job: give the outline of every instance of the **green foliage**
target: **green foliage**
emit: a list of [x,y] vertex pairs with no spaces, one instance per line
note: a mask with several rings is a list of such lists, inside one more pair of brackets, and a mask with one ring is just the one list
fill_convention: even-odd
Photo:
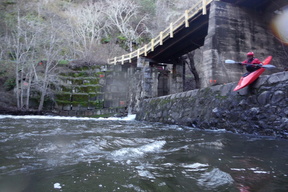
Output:
[[70,63],[69,62],[68,60],[62,60],[58,61],[58,64],[62,65],[66,65]]
[[7,0],[0,3],[5,6],[12,5],[16,4],[16,1],[14,0]]
[[38,14],[34,12],[31,12],[27,14],[26,13],[25,17],[22,17],[27,21],[32,21],[40,23],[43,23],[45,21],[43,17],[39,16]]
[[16,23],[17,23],[17,20],[16,13],[12,12],[11,13],[5,12],[5,14],[3,14],[3,22],[4,20],[7,28],[7,29],[11,29],[14,28]]
[[75,102],[87,102],[89,99],[89,95],[87,94],[79,94],[75,95],[76,94],[72,95],[72,100]]
[[3,76],[4,76],[7,71],[5,70],[1,70],[0,73],[0,77]]
[[105,44],[110,43],[111,39],[110,37],[105,37],[101,39],[101,44]]
[[121,35],[117,36],[117,41],[120,43],[125,43],[123,42],[127,41],[127,37],[123,36],[124,35]]
[[88,76],[87,72],[80,72],[76,73],[73,73],[73,77],[84,77]]
[[96,108],[103,108],[104,104],[104,102],[102,101],[97,100],[95,101],[91,101],[89,102],[89,106],[92,106]]
[[118,45],[125,50],[129,51],[128,50],[128,47],[126,43],[128,39],[126,38],[128,37],[126,37],[121,34],[122,35],[118,35],[117,38],[116,44],[120,44]]
[[70,102],[71,98],[71,93],[65,93],[61,92],[63,93],[58,93],[56,96],[56,97],[58,100]]
[[15,78],[9,78],[5,81],[4,86],[5,90],[8,91],[9,91],[15,88],[16,84],[16,82]]
[[11,78],[15,76],[15,67],[14,63],[9,60],[5,61],[1,60],[3,61],[0,61],[0,77],[4,77],[4,79]]
[[16,53],[13,51],[12,51],[8,53],[9,57],[10,60],[15,61],[16,57]]

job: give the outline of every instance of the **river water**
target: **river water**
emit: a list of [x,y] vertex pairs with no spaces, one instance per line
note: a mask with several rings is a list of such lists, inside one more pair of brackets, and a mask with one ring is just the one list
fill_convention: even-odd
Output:
[[44,192],[48,191],[83,192],[96,192],[100,191],[111,192],[115,191],[128,192],[202,192],[209,191],[246,192],[255,191],[264,192],[269,191],[286,192],[288,188],[288,140],[282,140],[269,137],[263,137],[233,134],[222,131],[204,131],[176,125],[168,125],[157,123],[140,122],[135,120],[133,115],[125,118],[96,119],[86,118],[37,116],[0,116],[0,192]]

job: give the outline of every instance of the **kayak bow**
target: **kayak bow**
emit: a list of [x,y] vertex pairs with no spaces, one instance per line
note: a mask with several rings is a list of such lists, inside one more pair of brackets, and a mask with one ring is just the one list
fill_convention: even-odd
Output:
[[[249,85],[255,81],[265,70],[265,67],[261,67],[261,68],[253,72],[252,72],[246,76],[244,77],[242,76],[239,81],[237,85],[234,90],[235,91],[237,91]],[[264,60],[262,65],[264,66],[269,64],[272,59],[272,56],[267,57],[265,60]]]

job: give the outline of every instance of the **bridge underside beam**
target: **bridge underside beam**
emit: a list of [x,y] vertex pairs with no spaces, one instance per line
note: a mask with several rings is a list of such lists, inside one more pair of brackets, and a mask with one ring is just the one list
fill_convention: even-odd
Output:
[[268,4],[271,3],[271,0],[221,0],[221,1],[229,3],[231,3],[241,6],[249,8],[260,9],[264,7],[267,7]]
[[190,23],[189,27],[185,28],[184,26],[177,31],[177,33],[175,33],[173,38],[167,39],[165,42],[165,46],[160,46],[156,47],[154,51],[149,53],[147,57],[148,58],[155,61],[159,63],[169,63],[179,57],[204,45],[205,38],[208,32],[209,10],[208,8],[207,15],[202,15],[202,13],[200,13],[194,17],[189,21]]

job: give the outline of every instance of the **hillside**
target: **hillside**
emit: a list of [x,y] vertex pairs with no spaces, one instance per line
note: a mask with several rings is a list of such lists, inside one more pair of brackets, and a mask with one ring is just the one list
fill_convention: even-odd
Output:
[[[11,109],[12,106],[22,110],[29,110],[30,106],[29,97],[38,91],[39,105],[38,110],[42,110],[44,101],[51,93],[49,89],[50,84],[57,80],[57,75],[53,70],[58,63],[66,63],[75,60],[81,60],[93,64],[105,64],[108,58],[115,57],[134,50],[143,45],[165,28],[180,15],[184,13],[184,10],[190,8],[196,0],[116,0],[104,0],[100,1],[84,0],[24,0],[20,1],[14,0],[0,0],[0,17],[1,15],[0,28],[0,74],[1,96],[0,100],[2,109]],[[47,67],[39,74],[35,69],[37,65],[43,62],[47,63]]]

